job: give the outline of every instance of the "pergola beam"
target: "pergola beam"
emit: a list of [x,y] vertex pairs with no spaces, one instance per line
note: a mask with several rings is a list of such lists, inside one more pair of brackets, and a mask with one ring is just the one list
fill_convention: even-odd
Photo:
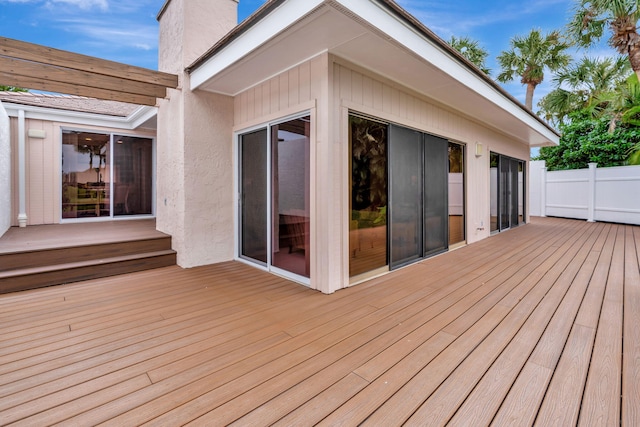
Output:
[[42,79],[13,74],[8,72],[0,71],[0,82],[4,85],[64,94],[82,96],[106,100],[110,100],[142,105],[156,106],[156,97],[106,90],[103,89],[78,85],[44,80]]
[[174,75],[65,51],[6,38],[0,37],[0,68],[1,84],[24,87],[31,89],[50,91],[149,105],[155,105],[156,99],[166,97],[166,88],[176,88],[178,84],[178,77]]

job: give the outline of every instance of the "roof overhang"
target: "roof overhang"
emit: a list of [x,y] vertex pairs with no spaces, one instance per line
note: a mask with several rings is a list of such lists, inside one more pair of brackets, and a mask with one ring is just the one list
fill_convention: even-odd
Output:
[[66,123],[73,125],[82,125],[96,127],[102,127],[126,130],[134,130],[143,129],[156,131],[158,107],[141,106],[128,116],[123,117],[57,109],[20,104],[2,101],[0,103],[3,106],[10,117],[18,117],[20,111],[24,111],[25,118],[48,121]]
[[318,55],[329,53],[411,89],[471,119],[489,126],[530,146],[558,145],[559,134],[429,30],[394,3],[386,0],[310,0],[298,1],[272,0],[234,30],[224,39],[186,70],[190,72],[191,90],[197,89],[234,96]]

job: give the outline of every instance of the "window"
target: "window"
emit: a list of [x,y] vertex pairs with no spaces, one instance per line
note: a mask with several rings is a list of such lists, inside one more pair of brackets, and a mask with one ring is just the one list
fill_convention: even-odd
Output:
[[136,215],[151,215],[153,203],[153,141],[148,138],[77,131],[63,131],[62,140],[62,218],[66,219],[131,216]]

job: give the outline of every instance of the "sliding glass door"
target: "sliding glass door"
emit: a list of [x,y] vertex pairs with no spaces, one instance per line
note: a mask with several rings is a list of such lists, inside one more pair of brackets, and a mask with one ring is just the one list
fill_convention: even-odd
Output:
[[[449,141],[441,138],[399,125],[381,122],[374,119],[350,115],[350,146],[351,150],[349,268],[351,276],[387,269],[394,269],[448,249],[449,243],[450,202],[448,189],[450,185],[449,173],[452,155]],[[457,149],[454,162],[460,181],[460,187],[457,214],[463,218],[463,158]],[[464,226],[458,229],[464,241]]]
[[491,153],[490,158],[491,166],[490,170],[491,174],[491,232],[502,231],[519,225],[525,223],[525,188],[524,184],[525,162],[517,159],[495,153]]
[[449,246],[466,242],[465,214],[465,174],[464,176],[465,165],[464,146],[450,141],[448,145],[449,157],[448,184],[448,223],[449,233],[448,240]]
[[349,269],[350,277],[386,268],[388,264],[387,246],[388,170],[387,156],[388,142],[388,124],[368,118],[352,115],[349,119],[350,127],[349,131],[351,160],[350,165],[349,248]]
[[424,134],[425,158],[425,196],[424,200],[425,220],[425,256],[442,252],[448,250],[448,167],[449,163],[448,156],[448,141],[433,135]]
[[303,278],[309,278],[310,274],[310,117],[306,116],[274,124],[258,130],[240,135],[239,142],[239,257],[272,269]]
[[153,214],[153,141],[149,138],[78,131],[62,131],[62,219],[107,218]]
[[308,278],[310,273],[310,140],[309,116],[303,118],[289,121],[272,126],[271,151],[271,185],[272,227],[271,266]]
[[240,156],[240,176],[239,180],[240,196],[240,257],[253,260],[265,265],[268,260],[268,203],[267,168],[268,164],[267,129],[263,129],[240,136],[239,148]]
[[423,134],[419,132],[399,126],[391,125],[389,134],[391,142],[389,149],[390,167],[389,173],[390,187],[389,201],[390,225],[390,267],[394,268],[411,262],[424,256],[424,210],[423,206],[425,177]]
[[113,171],[112,212],[114,216],[152,215],[153,210],[153,145],[151,139],[128,136],[113,135]]

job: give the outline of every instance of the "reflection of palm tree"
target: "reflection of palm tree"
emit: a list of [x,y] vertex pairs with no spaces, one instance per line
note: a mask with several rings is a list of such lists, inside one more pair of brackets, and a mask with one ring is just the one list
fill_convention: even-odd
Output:
[[[89,154],[89,169],[94,169],[96,174],[96,182],[101,182],[100,175],[100,170],[103,165],[106,166],[106,155],[107,148],[106,144],[100,144],[98,145],[90,144],[79,145],[77,150],[81,153]],[[93,163],[94,156],[98,158],[98,166],[94,168]]]
[[387,167],[386,158],[386,125],[378,122],[354,116],[351,116],[352,173],[353,189],[353,207],[357,210],[369,207],[375,210],[382,206],[386,206],[387,201],[386,186]]

